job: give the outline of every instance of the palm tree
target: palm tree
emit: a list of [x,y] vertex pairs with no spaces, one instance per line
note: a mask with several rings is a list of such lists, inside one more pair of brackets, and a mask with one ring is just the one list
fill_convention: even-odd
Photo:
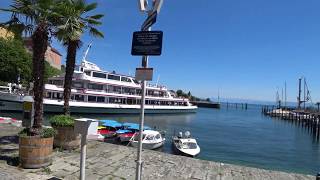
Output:
[[88,16],[84,15],[93,10],[97,8],[97,3],[86,4],[85,0],[64,0],[58,7],[61,14],[60,25],[57,27],[55,35],[67,48],[66,69],[65,73],[64,88],[64,114],[70,114],[69,100],[70,100],[72,82],[72,78],[75,66],[76,56],[77,50],[81,44],[81,37],[87,29],[91,35],[98,37],[103,37],[103,33],[96,29],[96,26],[103,24],[99,21],[104,15],[100,14]]
[[33,86],[34,106],[34,116],[33,133],[37,135],[42,127],[43,117],[43,105],[44,83],[44,66],[45,54],[48,45],[50,32],[56,21],[57,13],[52,10],[57,1],[55,0],[13,0],[13,2],[9,9],[0,9],[12,13],[11,20],[9,24],[15,25],[19,24],[27,33],[32,34],[33,50],[32,59],[33,67],[32,76],[34,84]]

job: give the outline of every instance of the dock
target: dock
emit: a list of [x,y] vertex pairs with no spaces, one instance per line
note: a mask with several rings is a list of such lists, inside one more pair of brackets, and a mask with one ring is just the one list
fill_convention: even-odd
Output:
[[261,111],[264,115],[281,120],[287,121],[292,123],[303,128],[307,129],[310,134],[314,139],[315,140],[319,142],[320,138],[320,112],[318,111],[305,110],[299,109],[282,107],[268,106],[262,106],[262,110]]
[[[262,179],[267,180],[279,179],[288,180],[314,180],[315,176],[275,171],[235,165],[221,163],[174,155],[164,153],[150,150],[144,150],[142,155],[144,163],[143,168],[142,179],[150,179],[157,180],[168,179],[218,180],[223,179],[234,180],[258,180]],[[41,169],[23,169],[18,167],[17,158],[18,154],[17,129],[13,129],[6,125],[0,124],[0,158],[0,179],[8,180],[15,179],[53,179],[60,180],[58,179],[74,180],[79,179],[79,169],[80,154],[79,150],[69,151],[64,151],[54,150],[52,165]],[[135,178],[136,156],[136,148],[96,141],[89,141],[87,147],[86,176],[86,180],[105,179],[107,180],[112,179],[125,179],[132,180]]]
[[220,109],[220,103],[216,102],[202,101],[190,101],[190,103],[199,107],[212,108]]

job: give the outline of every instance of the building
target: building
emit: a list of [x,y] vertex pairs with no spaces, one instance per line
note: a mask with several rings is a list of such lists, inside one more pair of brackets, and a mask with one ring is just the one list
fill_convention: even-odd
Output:
[[[61,60],[62,56],[57,49],[54,48],[49,45],[45,54],[45,59],[51,66],[60,70],[61,70]],[[25,40],[24,38],[24,43],[28,51],[30,52],[34,51],[32,49],[33,46],[32,43],[32,39],[30,38],[26,38]]]
[[14,38],[14,33],[11,32],[4,28],[0,27],[0,37],[4,38],[5,39]]

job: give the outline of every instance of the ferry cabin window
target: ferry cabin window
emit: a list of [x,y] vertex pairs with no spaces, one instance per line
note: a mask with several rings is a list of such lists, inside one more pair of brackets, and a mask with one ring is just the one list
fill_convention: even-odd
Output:
[[72,87],[75,88],[83,88],[84,86],[82,82],[72,82]]
[[62,93],[58,93],[55,92],[52,94],[52,98],[55,99],[62,99],[63,98],[63,94]]
[[108,88],[107,92],[114,93],[122,94],[121,93],[121,87],[120,86],[116,86],[108,85]]
[[122,93],[125,94],[134,95],[135,93],[135,89],[134,88],[122,87]]
[[108,79],[120,81],[120,76],[109,74],[108,77]]
[[126,77],[121,77],[121,81],[126,82],[131,82],[131,79]]
[[91,71],[84,71],[87,76],[91,76]]
[[82,95],[76,94],[75,96],[75,100],[78,101],[84,101],[84,96]]
[[63,81],[61,80],[50,80],[49,83],[54,85],[61,86],[63,85]]
[[53,93],[49,92],[46,92],[45,95],[45,97],[51,99],[51,94]]
[[139,84],[139,82],[135,79],[133,79],[133,81],[135,84]]
[[99,96],[97,98],[97,102],[105,102],[105,97]]
[[88,102],[96,102],[96,98],[98,97],[94,96],[88,96]]
[[106,79],[106,74],[103,73],[93,72],[93,76],[92,74],[93,77],[102,78]]
[[118,98],[110,97],[109,99],[109,103],[118,104],[126,104],[126,99],[122,98]]
[[103,85],[99,84],[95,84],[89,83],[88,85],[88,89],[99,90],[103,90]]
[[137,89],[136,92],[137,95],[141,95],[142,94],[142,90],[141,89]]

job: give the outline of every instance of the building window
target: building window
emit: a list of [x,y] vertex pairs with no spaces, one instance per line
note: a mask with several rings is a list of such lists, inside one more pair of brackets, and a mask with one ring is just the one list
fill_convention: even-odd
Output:
[[106,79],[104,78],[106,78],[106,74],[103,73],[93,72],[93,77],[102,78]]
[[120,76],[109,74],[108,77],[108,79],[120,81]]

